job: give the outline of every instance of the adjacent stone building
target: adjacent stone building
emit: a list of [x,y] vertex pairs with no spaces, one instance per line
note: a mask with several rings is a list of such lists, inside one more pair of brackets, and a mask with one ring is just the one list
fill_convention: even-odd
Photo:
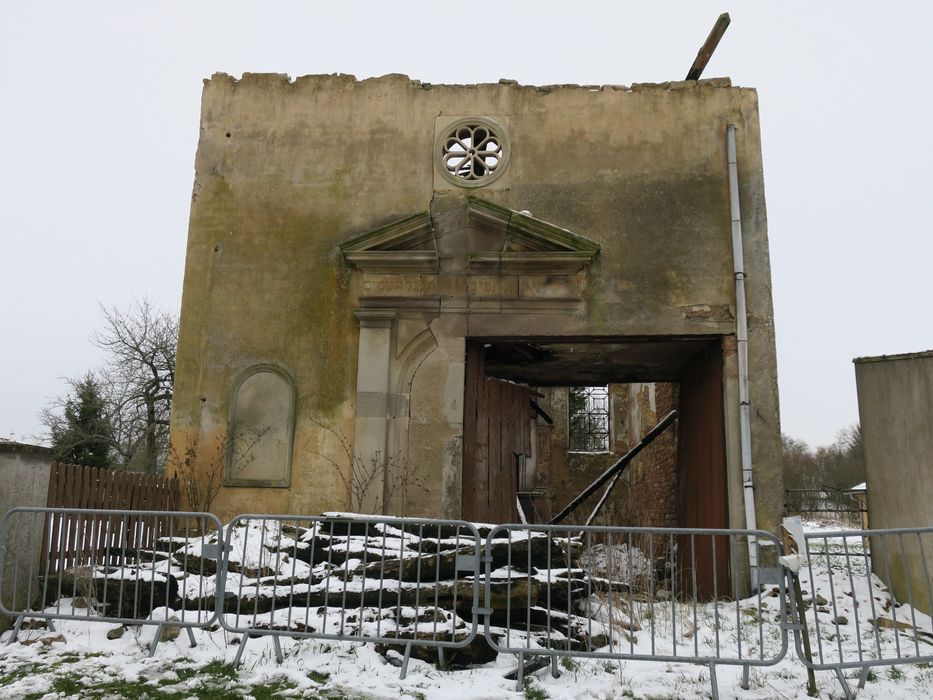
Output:
[[[933,350],[915,353],[855,358],[855,366],[860,422],[863,437],[867,492],[868,523],[872,529],[928,527],[933,524]],[[932,613],[933,571],[928,563],[933,555],[933,533],[903,537],[882,549],[873,547],[873,570],[892,587],[897,599],[903,601],[912,600],[927,613]]]
[[350,76],[216,75],[205,82],[184,284],[172,433],[175,454],[188,454],[203,490],[211,473],[224,484],[211,505],[218,513],[355,510],[502,521],[515,519],[519,501],[533,518],[547,519],[671,407],[681,411],[677,425],[626,477],[605,517],[618,523],[744,527],[735,284],[726,129],[735,124],[749,332],[750,443],[757,525],[775,530],[781,514],[782,486],[773,322],[757,95],[724,79],[624,86],[429,85],[398,75],[360,81]]
[[[0,438],[0,516],[15,507],[43,507],[47,506],[52,449]],[[9,554],[3,558],[4,564],[0,574],[4,598],[1,602],[7,609],[17,610],[30,603],[27,594],[33,584],[27,583],[29,574],[38,570],[40,533],[30,531],[7,528],[0,546],[8,548]],[[0,633],[13,625],[13,619],[0,613]]]

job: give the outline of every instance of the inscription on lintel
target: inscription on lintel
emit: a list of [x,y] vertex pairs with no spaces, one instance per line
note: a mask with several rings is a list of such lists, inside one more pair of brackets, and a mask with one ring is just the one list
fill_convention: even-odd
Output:
[[472,299],[571,299],[578,298],[580,294],[579,284],[575,276],[569,275],[426,275],[404,274],[363,274],[360,294],[364,297],[438,297]]

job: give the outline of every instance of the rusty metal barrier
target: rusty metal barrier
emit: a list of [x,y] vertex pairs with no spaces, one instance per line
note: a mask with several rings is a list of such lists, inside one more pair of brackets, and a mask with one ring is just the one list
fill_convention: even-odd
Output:
[[[853,696],[844,672],[848,669],[859,669],[859,689],[865,686],[871,667],[903,664],[933,663],[933,579],[930,565],[933,554],[933,527],[863,530],[845,530],[805,533],[806,561],[799,572],[803,596],[803,629],[795,630],[795,647],[800,659],[809,669],[834,671],[846,697]],[[858,598],[869,601],[868,607],[858,605]]]
[[560,656],[694,663],[709,666],[713,696],[718,698],[717,665],[742,665],[744,689],[748,687],[750,667],[774,665],[783,659],[788,649],[785,577],[780,569],[759,569],[759,581],[767,584],[743,600],[743,583],[729,579],[731,555],[747,546],[770,549],[774,561],[782,548],[775,536],[764,531],[543,525],[500,525],[489,533],[483,555],[486,562],[484,624],[486,639],[495,650],[519,656],[517,679],[521,688],[526,657],[540,657],[550,662],[552,674],[557,675],[557,661]]
[[[203,628],[216,623],[215,590],[220,521],[211,513],[191,512],[18,507],[7,511],[0,522],[0,613],[16,618],[8,644],[16,640],[26,618],[44,620],[54,631],[54,620],[84,620],[158,627],[149,654],[154,655],[163,627],[185,627],[192,646],[196,645],[192,628]],[[152,616],[162,608],[165,614]]]
[[219,580],[218,610],[221,627],[242,636],[233,665],[239,665],[246,644],[250,636],[271,635],[278,660],[282,659],[280,636],[404,645],[401,673],[403,679],[414,647],[434,649],[443,665],[445,651],[461,649],[473,643],[477,633],[480,590],[480,553],[483,541],[475,525],[463,521],[430,519],[356,516],[239,515],[226,528]]

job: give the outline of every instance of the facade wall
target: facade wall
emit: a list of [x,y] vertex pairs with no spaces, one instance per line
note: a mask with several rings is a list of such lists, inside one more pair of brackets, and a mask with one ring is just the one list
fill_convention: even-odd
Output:
[[[933,524],[933,351],[914,354],[855,359],[855,365],[860,421],[864,444],[869,525],[874,529],[904,527],[925,527]],[[920,607],[929,613],[925,592],[931,583],[923,574],[924,562],[914,538],[905,538],[903,559],[898,547],[889,547],[890,562],[873,561],[874,572],[887,579],[887,570],[891,572],[889,583],[900,600],[907,600],[908,583]],[[933,537],[924,536],[923,543],[927,563],[933,551]]]
[[[246,74],[239,80],[219,73],[205,83],[188,244],[172,430],[175,449],[196,448],[203,469],[229,429],[232,383],[252,365],[275,365],[294,380],[297,398],[290,488],[224,487],[213,506],[222,516],[244,511],[315,512],[353,507],[353,460],[399,462],[425,484],[403,495],[381,488],[389,511],[458,517],[463,421],[463,353],[465,338],[685,336],[720,337],[734,332],[734,302],[725,142],[726,124],[736,124],[747,275],[751,390],[759,526],[774,529],[780,520],[782,493],[773,321],[756,92],[719,80],[625,87],[521,86],[509,83],[468,86],[427,85],[396,75],[357,82],[352,76],[308,76],[291,81],[284,76]],[[462,268],[463,257],[495,242],[469,227],[466,211],[468,195],[534,216],[599,244],[599,256],[586,270],[563,276],[524,274],[471,275]],[[491,116],[507,126],[513,151],[507,172],[491,187],[468,190],[439,183],[433,161],[435,131],[444,119],[461,115]],[[339,245],[373,229],[419,212],[430,212],[440,264],[436,272],[388,276],[354,270],[340,255]],[[727,440],[729,473],[734,480],[740,468],[734,441]],[[741,492],[731,494],[730,510],[741,519]],[[734,387],[735,367],[726,362],[726,391]],[[734,420],[726,426],[727,438],[739,432]]]
[[[47,503],[51,459],[50,450],[46,448],[0,441],[0,515],[15,507],[45,507]],[[6,556],[4,569],[0,574],[3,578],[4,604],[10,609],[21,609],[32,602],[25,599],[26,577],[29,571],[38,571],[40,533],[25,531],[10,531],[5,541],[0,544],[16,554]],[[12,624],[12,620],[0,614],[0,631],[8,629]],[[17,601],[6,597],[12,593],[14,577],[17,582]],[[10,565],[11,560],[19,564],[18,572]],[[37,590],[34,582],[32,590]]]

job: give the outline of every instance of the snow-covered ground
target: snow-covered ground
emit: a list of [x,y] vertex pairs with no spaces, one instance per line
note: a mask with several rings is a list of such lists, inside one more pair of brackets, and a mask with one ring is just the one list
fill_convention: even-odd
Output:
[[[246,646],[241,667],[234,671],[230,665],[237,651],[237,636],[221,629],[194,631],[197,646],[191,649],[185,632],[158,645],[154,658],[146,658],[156,627],[126,627],[91,621],[55,621],[55,632],[43,628],[23,630],[16,643],[0,646],[0,698],[91,697],[203,698],[250,697],[370,698],[620,698],[686,698],[711,696],[709,668],[690,664],[564,658],[559,662],[560,678],[552,679],[547,668],[530,675],[521,691],[505,675],[516,667],[516,657],[502,653],[491,663],[465,670],[438,670],[434,665],[412,658],[406,678],[370,644],[281,639],[285,660],[278,664],[270,637],[252,638]],[[883,584],[865,571],[843,566],[838,556],[818,557],[800,571],[804,597],[812,602],[807,617],[815,647],[823,650],[826,660],[857,658],[860,647],[865,655],[933,653],[933,647],[917,629],[930,632],[931,619],[917,611],[894,607]],[[721,698],[794,698],[806,696],[806,669],[798,659],[790,636],[787,656],[775,666],[751,669],[751,688],[742,690],[740,666],[716,667]],[[923,664],[875,667],[860,698],[923,698],[933,693],[933,667]],[[766,595],[739,602],[743,617],[763,620],[770,645],[780,638],[780,598]],[[698,627],[691,634],[702,640],[716,638],[716,617],[710,606],[701,606]],[[842,691],[832,672],[822,671],[816,674],[821,698],[842,697]],[[897,620],[917,620],[909,629],[878,628],[870,619],[890,617],[893,610]],[[656,643],[665,648],[672,645],[671,625],[656,625]],[[633,632],[639,651],[649,637],[645,630]],[[858,671],[845,672],[855,690]],[[860,536],[848,543],[852,551],[862,546]],[[388,657],[397,664],[402,654],[392,651]],[[721,618],[719,633],[730,636]],[[156,617],[170,614],[163,609],[153,612]],[[814,629],[813,620],[821,620],[819,632]]]

